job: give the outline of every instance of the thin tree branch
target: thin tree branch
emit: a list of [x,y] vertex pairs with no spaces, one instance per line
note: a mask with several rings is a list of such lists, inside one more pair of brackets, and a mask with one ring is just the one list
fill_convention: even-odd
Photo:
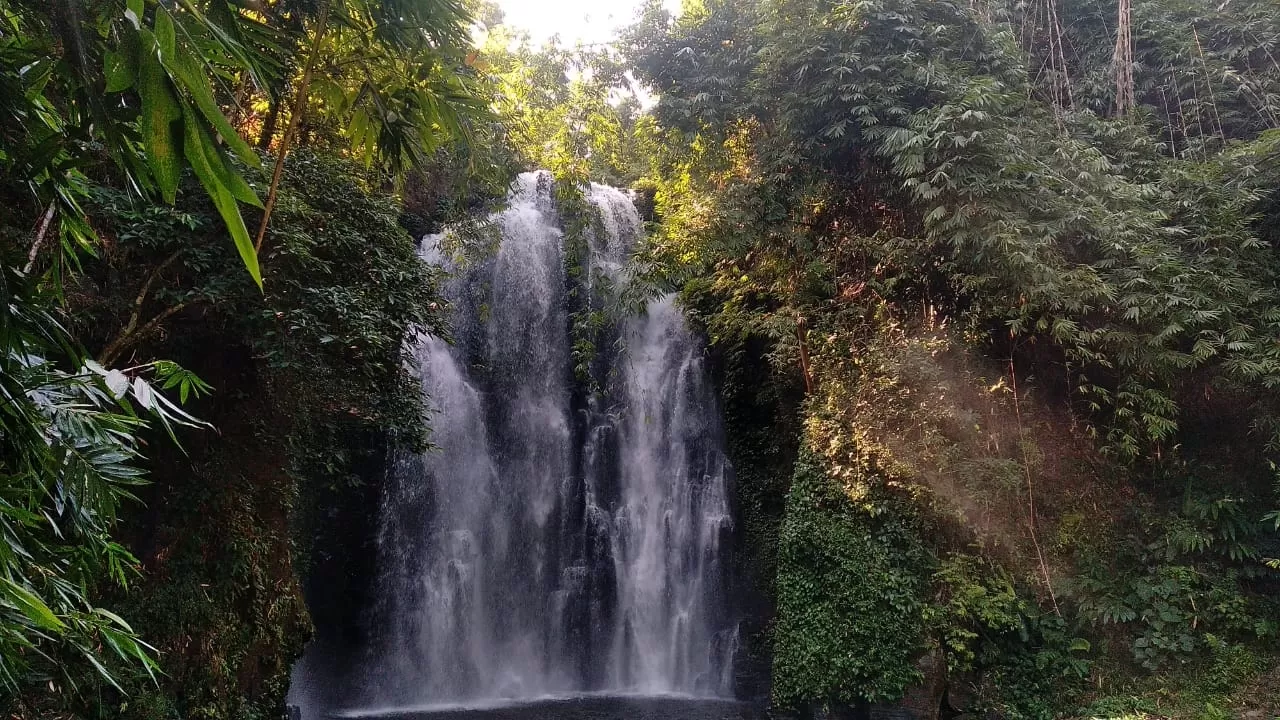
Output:
[[807,322],[803,317],[797,314],[796,323],[796,333],[799,349],[799,356],[802,373],[806,388],[806,393],[810,395],[814,392],[814,383],[809,355],[807,345]]
[[162,272],[180,256],[182,251],[178,250],[166,258],[155,268],[151,271],[135,299],[132,312],[129,320],[117,336],[117,340],[130,334],[134,331],[140,318],[143,305],[152,287]]
[[298,88],[290,120],[279,147],[262,219],[255,243],[255,251],[260,252],[276,201],[286,159],[293,137],[296,133],[306,109],[309,87],[322,48],[327,27],[331,2],[326,0],[321,7],[310,52],[301,82]]
[[150,290],[161,273],[180,257],[182,250],[177,250],[166,258],[151,272],[135,299],[135,316],[137,309],[140,309]]
[[23,270],[23,274],[29,274],[34,268],[37,259],[48,237],[48,231],[54,217],[56,205],[54,201],[51,201],[43,215],[41,220],[34,240],[28,255],[28,261]]
[[[173,314],[174,310],[163,312],[141,329],[138,328],[143,306],[153,286],[162,273],[166,269],[181,256],[183,250],[179,249],[167,257],[150,272],[134,300],[133,309],[128,321],[112,341],[108,343],[102,354],[101,361],[108,365],[115,361],[122,350],[133,342],[132,338],[154,327],[157,322]],[[184,307],[189,303],[179,303],[179,308]]]
[[1025,443],[1026,441],[1020,409],[1020,403],[1015,366],[1011,353],[1008,362],[1018,433],[1018,443],[1022,455],[1024,471],[1027,485],[1028,515],[1030,535],[1043,577],[1055,613],[1061,617],[1061,613],[1043,551],[1039,542],[1036,527],[1036,513],[1032,470]]
[[110,343],[102,352],[98,362],[105,366],[111,366],[125,350],[154,330],[164,321],[170,317],[184,310],[193,304],[199,302],[199,299],[182,302],[163,311],[158,314],[145,324],[127,333],[123,333]]

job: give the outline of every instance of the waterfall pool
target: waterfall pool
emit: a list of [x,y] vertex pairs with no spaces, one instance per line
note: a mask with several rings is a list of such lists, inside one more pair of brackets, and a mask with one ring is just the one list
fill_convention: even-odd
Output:
[[567,697],[555,697],[515,702],[498,701],[468,706],[429,706],[389,709],[354,710],[329,714],[336,720],[764,720],[765,714],[754,704],[731,700],[670,695],[666,696],[649,696],[606,694],[585,694]]

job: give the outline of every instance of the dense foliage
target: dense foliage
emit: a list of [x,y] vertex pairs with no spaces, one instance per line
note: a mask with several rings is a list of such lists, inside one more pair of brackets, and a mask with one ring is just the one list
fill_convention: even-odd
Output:
[[779,540],[778,598],[779,610],[775,659],[774,695],[786,707],[812,702],[833,705],[896,700],[919,677],[913,662],[920,648],[912,639],[923,632],[923,549],[911,524],[896,514],[873,514],[867,493],[875,481],[856,487],[845,486],[824,475],[820,461],[807,452],[798,459]]
[[144,474],[137,466],[141,451],[137,434],[151,412],[164,425],[196,425],[196,421],[165,399],[146,377],[149,373],[186,395],[196,381],[171,362],[135,368],[132,379],[117,370],[108,371],[85,355],[53,314],[46,309],[22,302],[24,277],[11,272],[3,281],[9,312],[3,316],[3,336],[8,351],[0,358],[0,383],[5,401],[0,415],[1,465],[6,482],[0,501],[0,523],[5,541],[0,552],[0,680],[10,689],[31,678],[63,680],[75,664],[98,668],[109,679],[103,664],[117,658],[136,662],[149,674],[155,667],[150,648],[137,637],[126,620],[96,602],[90,588],[103,579],[127,585],[136,561],[128,549],[114,540],[110,531]]
[[[707,2],[672,18],[655,2],[623,43],[638,78],[655,89],[658,148],[643,182],[656,186],[660,225],[644,260],[682,289],[731,374],[752,345],[789,387],[804,386],[802,413],[784,432],[802,437],[851,509],[814,520],[812,459],[797,465],[787,507],[745,518],[757,528],[780,527],[754,555],[777,566],[778,621],[772,629],[774,700],[786,706],[830,705],[902,696],[910,676],[899,661],[843,665],[827,638],[862,636],[864,625],[903,617],[866,609],[844,561],[874,578],[884,566],[930,574],[933,580],[912,591],[929,631],[909,623],[855,643],[863,652],[914,647],[926,712],[937,712],[942,691],[954,707],[1037,717],[1075,711],[1092,698],[1173,696],[1176,712],[1248,701],[1249,682],[1265,687],[1276,649],[1274,473],[1277,362],[1276,259],[1271,232],[1277,151],[1274,43],[1280,24],[1269,6],[1157,2],[1137,7],[1055,2],[962,4],[908,0]],[[926,557],[882,535],[893,560],[866,558],[850,522],[856,507],[923,542]],[[747,502],[778,483],[776,472],[741,490]],[[728,420],[747,433],[760,430],[759,413]],[[1219,677],[1170,692],[1176,677]]]
[[[165,319],[164,330],[129,342],[125,358],[143,347],[176,359],[216,388],[191,408],[216,426],[222,439],[192,437],[184,453],[156,452],[151,462],[165,471],[140,494],[147,506],[166,508],[164,513],[123,523],[147,574],[117,601],[157,648],[167,676],[159,688],[135,673],[128,696],[100,695],[92,707],[96,716],[141,708],[157,717],[235,717],[274,713],[281,707],[289,666],[311,629],[300,582],[318,555],[342,549],[327,537],[329,508],[361,496],[360,475],[381,438],[393,435],[410,444],[426,440],[417,393],[410,392],[401,346],[406,334],[442,328],[436,271],[417,261],[415,242],[399,225],[398,203],[376,192],[378,178],[349,163],[299,150],[285,171],[270,249],[263,256],[271,270],[265,293],[260,293],[223,240],[217,216],[203,202],[174,210],[132,206],[119,190],[99,189],[93,209],[104,234],[116,240],[99,263],[88,264],[82,281],[93,293],[73,293],[82,335],[104,344],[129,325],[131,312],[162,313],[181,307]],[[154,278],[139,278],[119,268],[151,267]],[[142,283],[151,283],[143,303],[136,304]]]

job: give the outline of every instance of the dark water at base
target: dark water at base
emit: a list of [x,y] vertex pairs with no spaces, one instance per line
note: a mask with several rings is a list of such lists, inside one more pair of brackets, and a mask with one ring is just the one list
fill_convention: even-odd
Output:
[[434,707],[355,711],[328,715],[334,720],[765,720],[766,716],[755,704],[718,699],[640,696],[587,695],[575,697],[529,701],[507,704],[496,703],[473,707]]

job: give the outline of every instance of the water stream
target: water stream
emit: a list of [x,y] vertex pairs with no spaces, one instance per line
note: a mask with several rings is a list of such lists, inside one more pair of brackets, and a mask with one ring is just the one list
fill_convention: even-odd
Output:
[[[413,707],[472,706],[588,694],[725,698],[732,696],[730,679],[737,636],[729,600],[726,555],[733,523],[727,495],[729,478],[716,402],[703,366],[701,346],[670,296],[653,299],[643,312],[623,315],[615,309],[627,254],[642,233],[642,222],[626,193],[594,184],[587,196],[601,217],[578,272],[567,272],[565,242],[545,172],[521,175],[506,210],[496,217],[502,240],[494,257],[455,271],[446,293],[454,306],[453,343],[427,336],[415,340],[416,367],[431,413],[433,451],[397,456],[389,472],[379,528],[377,603],[367,611],[372,641],[350,706],[360,712]],[[424,256],[447,265],[437,247],[441,238],[425,239]],[[595,350],[574,352],[574,342],[593,341]]]

